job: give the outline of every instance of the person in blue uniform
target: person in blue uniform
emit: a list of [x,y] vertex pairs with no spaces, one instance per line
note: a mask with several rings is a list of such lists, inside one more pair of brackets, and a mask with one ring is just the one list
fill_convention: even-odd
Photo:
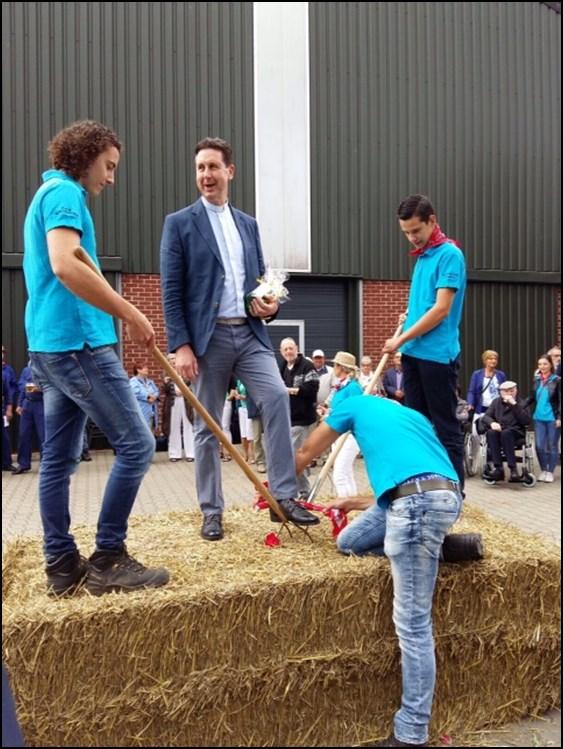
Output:
[[33,434],[35,433],[41,454],[43,448],[44,436],[44,416],[43,393],[35,380],[29,364],[22,370],[18,384],[18,405],[16,411],[20,417],[18,441],[18,466],[13,473],[17,475],[29,471],[31,467],[32,446]]

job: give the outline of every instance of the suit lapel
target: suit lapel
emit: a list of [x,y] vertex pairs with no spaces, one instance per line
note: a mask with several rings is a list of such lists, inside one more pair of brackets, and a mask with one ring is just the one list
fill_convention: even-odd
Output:
[[196,203],[194,210],[194,222],[201,235],[221,265],[223,265],[221,256],[207,212],[201,200]]
[[242,244],[245,270],[245,291],[247,292],[255,288],[255,279],[253,275],[252,269],[249,265],[250,259],[250,253],[248,249],[247,236],[247,232],[245,224],[238,212],[229,204],[232,216],[240,236]]

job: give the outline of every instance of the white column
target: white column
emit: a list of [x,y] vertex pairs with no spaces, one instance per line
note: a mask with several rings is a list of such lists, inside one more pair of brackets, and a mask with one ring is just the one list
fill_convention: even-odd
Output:
[[256,210],[266,262],[271,267],[299,271],[311,271],[310,224],[310,126],[309,101],[309,41],[308,2],[254,2],[254,77],[255,99]]

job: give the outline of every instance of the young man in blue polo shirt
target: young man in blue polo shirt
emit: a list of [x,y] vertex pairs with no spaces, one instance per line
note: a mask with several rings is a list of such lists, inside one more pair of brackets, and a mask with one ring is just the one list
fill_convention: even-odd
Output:
[[422,413],[431,421],[455,468],[462,486],[464,482],[463,455],[463,436],[460,424],[456,417],[457,396],[456,391],[460,352],[459,328],[461,320],[466,284],[466,271],[463,253],[440,229],[434,209],[427,197],[417,194],[404,199],[397,210],[400,228],[413,246],[411,254],[417,258],[412,278],[405,323],[401,334],[386,341],[382,351],[388,354],[400,349],[402,354],[403,382],[406,405]]
[[[122,147],[114,131],[94,121],[81,121],[61,130],[49,144],[49,157],[54,168],[43,174],[43,183],[31,201],[24,224],[24,275],[29,298],[26,306],[25,321],[32,372],[44,395],[45,439],[39,476],[39,500],[43,527],[48,591],[57,596],[72,592],[86,579],[85,585],[92,594],[161,586],[169,580],[168,572],[160,568],[148,569],[128,555],[125,544],[128,520],[140,483],[150,464],[155,448],[154,438],[142,416],[127,376],[112,346],[117,342],[112,314],[125,322],[131,340],[148,348],[154,345],[154,331],[148,319],[114,291],[107,282],[76,255],[81,247],[98,266],[94,225],[87,203],[87,196],[97,196],[114,181]],[[105,434],[117,454],[107,484],[98,521],[95,551],[87,562],[80,555],[70,531],[69,494],[70,477],[80,461],[85,423],[88,415]]]
[[384,553],[390,561],[394,590],[393,619],[401,650],[402,682],[402,701],[394,721],[394,736],[379,746],[426,745],[435,683],[435,661],[432,625],[432,602],[442,544],[449,528],[458,518],[462,503],[457,474],[428,420],[419,413],[392,400],[376,397],[354,396],[342,402],[308,438],[296,454],[296,471],[300,472],[345,432],[351,431],[360,446],[371,486],[377,499],[338,536],[338,546],[343,551]]

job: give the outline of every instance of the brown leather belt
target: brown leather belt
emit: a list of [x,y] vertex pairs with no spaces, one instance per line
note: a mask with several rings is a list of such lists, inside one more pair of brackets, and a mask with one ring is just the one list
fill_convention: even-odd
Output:
[[416,480],[397,486],[389,492],[389,496],[390,502],[413,494],[436,490],[447,490],[459,492],[459,488],[458,483],[444,478],[445,479],[428,479]]

